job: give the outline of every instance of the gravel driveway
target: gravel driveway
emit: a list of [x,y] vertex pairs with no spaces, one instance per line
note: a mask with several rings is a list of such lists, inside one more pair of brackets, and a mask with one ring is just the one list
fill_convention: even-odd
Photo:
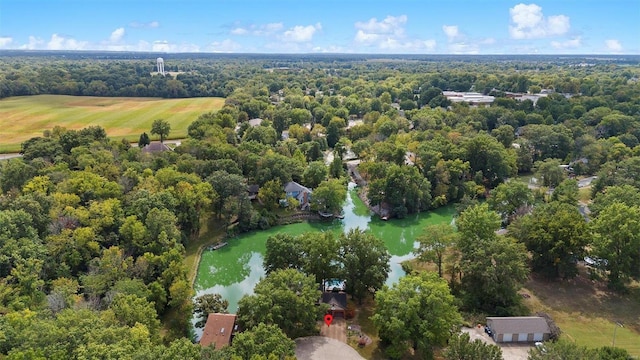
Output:
[[296,345],[296,349],[295,354],[298,359],[303,360],[366,360],[358,354],[356,350],[343,342],[323,336],[310,336],[312,337],[307,337],[295,339]]

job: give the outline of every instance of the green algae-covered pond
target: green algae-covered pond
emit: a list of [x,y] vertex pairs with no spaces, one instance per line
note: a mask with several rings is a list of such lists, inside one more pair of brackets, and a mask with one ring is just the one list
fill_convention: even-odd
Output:
[[416,239],[428,225],[452,221],[454,210],[451,205],[434,211],[412,215],[404,219],[395,219],[384,221],[372,216],[366,206],[358,197],[355,189],[350,188],[344,208],[344,219],[327,222],[305,222],[274,227],[268,230],[248,233],[228,240],[228,245],[215,251],[205,250],[202,255],[194,286],[197,296],[207,293],[218,293],[229,302],[229,313],[236,313],[238,300],[246,294],[251,294],[255,285],[265,274],[263,267],[263,258],[266,240],[269,236],[284,232],[295,235],[311,231],[332,231],[338,233],[358,227],[368,230],[383,240],[392,256],[390,260],[390,273],[386,284],[392,284],[405,274],[401,266],[402,262],[414,257],[412,252],[416,245]]

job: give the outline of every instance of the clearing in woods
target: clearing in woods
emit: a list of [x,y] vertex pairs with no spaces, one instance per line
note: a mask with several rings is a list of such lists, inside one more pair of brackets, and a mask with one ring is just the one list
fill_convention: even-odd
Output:
[[146,132],[151,136],[150,131],[152,122],[157,119],[164,119],[171,124],[170,138],[181,138],[186,137],[188,127],[200,114],[220,109],[224,104],[224,98],[207,97],[203,98],[170,99],[152,98],[101,97],[54,95],[37,95],[6,98],[0,101],[0,153],[15,152],[20,151],[20,144],[30,138],[43,135],[44,130],[51,130],[55,125],[71,129],[79,129],[91,126],[100,126],[104,128],[111,139],[125,138],[133,142],[137,141],[141,133]]

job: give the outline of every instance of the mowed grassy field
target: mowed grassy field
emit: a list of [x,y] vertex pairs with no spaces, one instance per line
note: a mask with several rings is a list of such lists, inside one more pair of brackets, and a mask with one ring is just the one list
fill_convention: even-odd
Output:
[[[532,311],[543,311],[549,313],[563,332],[562,336],[581,345],[591,348],[612,345],[615,331],[615,346],[628,350],[631,355],[640,358],[640,284],[636,283],[631,285],[628,294],[619,294],[609,291],[603,282],[590,280],[583,267],[579,276],[569,281],[548,282],[544,280],[533,278],[525,286],[531,296],[524,301]],[[622,323],[623,327],[617,327],[616,322]]]
[[108,97],[96,97],[53,95],[38,95],[34,96],[13,97],[0,100],[0,153],[15,152],[20,151],[20,144],[31,137],[42,136],[43,131],[59,126],[69,129],[79,129],[90,126],[100,126],[104,128],[111,139],[125,138],[133,142],[137,141],[141,133],[146,132],[151,136],[150,131],[152,122],[157,119],[164,119],[171,124],[170,138],[181,138],[186,136],[188,127],[200,114],[220,109],[224,104],[224,98],[197,98],[175,99]]

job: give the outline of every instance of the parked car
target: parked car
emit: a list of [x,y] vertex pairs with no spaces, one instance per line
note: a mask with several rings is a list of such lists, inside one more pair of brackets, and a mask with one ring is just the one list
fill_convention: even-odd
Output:
[[486,333],[490,336],[492,337],[493,333],[490,327],[489,326],[485,326],[484,329],[485,333]]

